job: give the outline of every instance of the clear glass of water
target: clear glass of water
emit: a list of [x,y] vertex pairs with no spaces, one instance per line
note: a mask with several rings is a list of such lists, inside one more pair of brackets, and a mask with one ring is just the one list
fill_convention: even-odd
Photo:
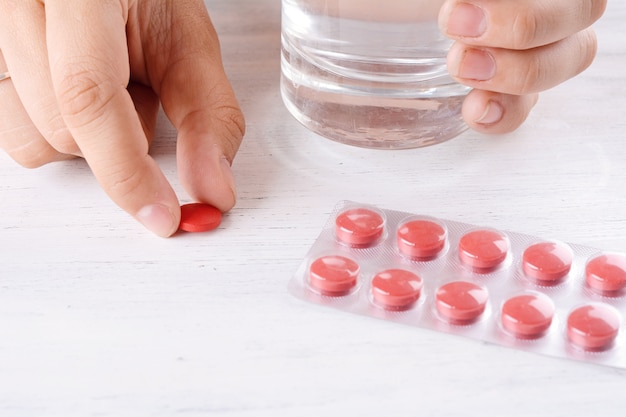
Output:
[[449,77],[446,66],[446,55],[451,43],[438,29],[437,15],[444,0],[282,0],[282,26],[281,93],[286,106],[292,115],[310,130],[335,141],[368,148],[405,149],[432,145],[455,137],[466,129],[461,114],[462,101],[470,89],[455,82]]

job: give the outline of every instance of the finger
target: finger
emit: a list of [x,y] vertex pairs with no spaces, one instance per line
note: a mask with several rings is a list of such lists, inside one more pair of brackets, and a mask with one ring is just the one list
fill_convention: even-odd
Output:
[[[12,80],[19,96],[23,107],[28,115],[30,124],[34,125],[46,141],[61,154],[80,156],[80,152],[74,140],[60,115],[52,85],[47,57],[45,26],[45,12],[39,1],[20,1],[18,6],[13,6],[10,13],[3,9],[2,17],[1,46],[6,59],[11,62]],[[61,155],[53,156],[52,152],[46,150],[45,155],[53,160],[64,159]],[[44,145],[37,142],[36,146],[43,149]],[[46,158],[39,158],[43,162]],[[26,147],[25,152],[29,152]]]
[[595,34],[592,29],[587,29],[558,42],[545,46],[523,51],[518,51],[494,48],[475,47],[457,42],[451,48],[448,55],[448,69],[452,77],[460,83],[476,88],[510,94],[519,95],[543,91],[555,86],[573,77],[581,72],[591,64],[597,51],[597,43]]
[[[164,111],[178,130],[177,156],[180,179],[187,192],[196,200],[209,203],[224,211],[231,209],[236,201],[235,185],[230,166],[242,140],[245,128],[244,119],[231,86],[224,72],[217,37],[203,2],[198,0],[183,0],[175,2],[160,2],[149,15],[166,15],[166,18],[156,19],[169,26],[160,28],[161,33],[169,34],[166,39],[161,38],[159,43],[153,42],[157,38],[151,33],[146,34],[147,43],[145,47],[148,66],[152,68],[161,68],[162,72],[152,75],[157,81],[152,83],[160,86],[160,95]],[[167,62],[162,62],[162,57],[167,57]]]
[[470,128],[480,132],[495,134],[511,132],[518,128],[526,119],[537,102],[538,98],[538,94],[534,94],[518,96],[503,94],[480,90],[473,90],[464,100],[462,112],[464,119]]
[[549,44],[570,36],[588,27],[601,17],[606,8],[607,0],[503,0],[499,1],[485,0],[448,0],[441,9],[439,16],[440,29],[448,36],[468,44],[521,50]]
[[155,92],[150,87],[137,83],[131,82],[127,89],[131,97],[148,143],[151,144],[155,131],[157,118],[159,107],[159,99]]
[[50,0],[46,2],[47,34],[51,74],[61,113],[65,122],[102,187],[118,205],[135,217],[149,229],[161,236],[169,236],[177,230],[180,217],[180,210],[176,195],[155,162],[148,154],[148,143],[130,96],[126,88],[130,75],[128,52],[125,33],[127,11],[120,2],[95,0]]
[[[71,158],[71,156],[62,154],[58,152],[48,144],[32,122],[23,106],[14,86],[15,77],[0,82],[0,127],[0,147],[13,159],[19,164],[28,168],[35,168],[50,162]],[[1,50],[0,52],[0,72],[8,68]],[[19,81],[21,74],[13,72]]]
[[0,119],[0,147],[15,161],[22,166],[28,168],[36,168],[51,162],[75,158],[73,155],[59,153],[46,141],[32,122],[22,104],[10,80],[5,80],[0,85]]

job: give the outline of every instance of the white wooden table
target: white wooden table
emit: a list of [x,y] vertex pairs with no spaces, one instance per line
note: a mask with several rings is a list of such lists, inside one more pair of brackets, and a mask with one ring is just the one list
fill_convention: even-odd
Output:
[[[411,151],[374,151],[343,146],[313,135],[289,116],[279,97],[280,0],[207,0],[221,38],[226,66],[248,120],[248,134],[234,165],[240,201],[214,234],[185,234],[167,240],[154,237],[106,199],[83,161],[60,163],[31,171],[20,168],[5,155],[0,155],[0,416],[327,416],[443,416],[474,415],[533,416],[623,416],[626,411],[626,371],[549,358],[451,336],[337,312],[300,301],[286,291],[287,284],[337,201],[346,199],[619,251],[626,249],[626,2],[612,0],[604,18],[596,25],[601,45],[596,62],[584,74],[546,93],[525,125],[513,134],[489,138],[470,131],[445,144]],[[189,201],[176,177],[173,129],[162,119],[153,152],[184,202]]]

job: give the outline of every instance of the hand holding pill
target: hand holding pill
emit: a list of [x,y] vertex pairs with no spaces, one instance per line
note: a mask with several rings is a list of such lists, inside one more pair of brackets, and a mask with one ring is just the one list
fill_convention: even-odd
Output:
[[10,78],[0,81],[0,146],[20,165],[32,168],[55,161],[84,157],[100,184],[114,202],[159,236],[170,236],[178,229],[180,218],[180,203],[162,171],[149,153],[149,146],[154,132],[159,104],[178,132],[177,158],[180,181],[191,198],[227,212],[235,203],[235,186],[230,166],[244,134],[244,120],[222,64],[218,39],[202,0],[178,0],[173,2],[141,1],[23,0],[18,2],[0,2],[0,72],[10,71]]

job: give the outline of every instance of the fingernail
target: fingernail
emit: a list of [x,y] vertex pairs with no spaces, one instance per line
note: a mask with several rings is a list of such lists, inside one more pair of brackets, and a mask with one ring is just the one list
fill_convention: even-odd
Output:
[[455,45],[450,52],[450,58],[449,71],[455,77],[469,80],[484,81],[492,79],[496,72],[496,65],[495,60],[491,54],[483,50],[472,48],[467,48],[461,45]]
[[167,237],[174,233],[178,227],[175,223],[175,218],[167,207],[161,204],[156,204],[143,207],[136,215],[136,218],[149,230],[161,237]]
[[222,157],[220,162],[222,168],[222,172],[224,179],[230,188],[233,194],[234,199],[236,200],[237,196],[236,184],[235,181],[230,162],[228,161],[226,157]]
[[474,5],[466,3],[459,3],[450,13],[447,22],[446,31],[449,35],[465,37],[478,37],[485,33],[487,26],[487,20],[483,9]]
[[474,122],[485,125],[492,124],[498,122],[502,119],[503,114],[503,110],[502,106],[498,103],[494,101],[489,101],[482,115]]

